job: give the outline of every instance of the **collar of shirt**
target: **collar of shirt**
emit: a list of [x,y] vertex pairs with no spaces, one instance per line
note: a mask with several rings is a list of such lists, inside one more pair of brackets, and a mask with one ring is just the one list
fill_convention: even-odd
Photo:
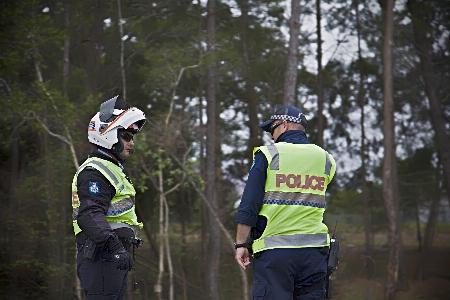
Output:
[[275,142],[275,143],[280,142],[285,142],[295,144],[307,144],[311,143],[307,140],[306,134],[304,131],[300,130],[290,130],[281,134]]
[[124,169],[123,165],[114,158],[109,154],[103,150],[101,149],[96,149],[91,153],[90,157],[96,157],[105,158],[105,155],[107,160],[112,162],[116,164],[123,170],[125,170]]

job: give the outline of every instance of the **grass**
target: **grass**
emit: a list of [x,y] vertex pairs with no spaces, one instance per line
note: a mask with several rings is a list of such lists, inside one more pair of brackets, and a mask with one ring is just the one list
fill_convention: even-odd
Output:
[[[375,251],[372,257],[375,267],[373,279],[367,279],[365,275],[364,262],[364,229],[360,226],[343,225],[340,229],[340,264],[333,283],[333,299],[340,300],[361,300],[383,299],[384,287],[387,270],[388,245],[386,232],[377,232],[374,237],[375,243]],[[419,257],[417,234],[416,227],[406,224],[402,229],[402,237],[404,246],[405,276],[407,283],[405,290],[396,292],[396,300],[414,300],[425,299],[429,300],[440,299],[450,299],[450,255],[448,255],[450,248],[450,226],[443,224],[437,227],[433,243],[433,247],[426,264],[425,280],[416,280],[414,276]]]
[[[375,251],[372,257],[374,264],[374,275],[371,280],[366,278],[364,263],[364,227],[345,224],[339,224],[338,229],[340,244],[340,262],[338,270],[333,276],[333,283],[332,300],[374,300],[383,299],[387,268],[388,245],[387,240],[387,232],[377,232],[374,237],[375,243]],[[407,289],[396,293],[396,300],[437,300],[450,299],[450,241],[450,226],[442,225],[437,228],[432,249],[425,274],[426,280],[416,280],[414,276],[419,256],[416,227],[407,224],[402,230],[402,235],[404,243],[405,275],[407,283]],[[222,299],[242,299],[240,292],[241,283],[232,252],[226,248],[222,253],[221,279]],[[249,285],[251,290],[252,273],[248,270]]]
[[[372,279],[367,279],[365,275],[364,236],[364,229],[362,225],[339,224],[337,229],[340,242],[340,262],[338,270],[333,276],[333,283],[332,300],[374,300],[383,299],[384,287],[386,276],[388,248],[387,239],[387,232],[381,231],[376,232],[374,237],[375,245],[375,251],[372,257],[374,264],[374,270]],[[426,265],[425,280],[418,280],[413,278],[419,257],[416,226],[412,224],[405,224],[402,229],[402,235],[404,247],[405,273],[408,285],[407,290],[397,292],[395,300],[435,300],[450,299],[450,235],[450,225],[441,223],[437,226],[433,244],[433,248]],[[182,281],[179,277],[175,279],[175,300],[196,299],[209,299],[202,293],[203,267],[207,263],[201,253],[201,240],[199,235],[192,234],[188,237],[186,250],[182,252],[178,244],[179,235],[172,235],[172,247],[175,272],[181,276],[181,263],[183,267],[184,279],[187,289],[185,298],[183,294]],[[222,300],[242,299],[242,284],[239,269],[234,259],[234,251],[223,237],[219,278],[220,295]],[[144,258],[151,267],[151,271],[143,266],[138,266],[137,270],[139,274],[142,299],[150,300],[155,299],[155,295],[152,291],[157,272],[157,257],[149,256]],[[249,292],[251,292],[253,274],[251,269],[246,271],[248,282]],[[168,299],[167,290],[168,285],[166,272],[164,280],[164,299]],[[139,256],[145,253],[139,251]],[[144,244],[144,248],[148,247],[148,244]],[[424,227],[421,234],[425,232]]]

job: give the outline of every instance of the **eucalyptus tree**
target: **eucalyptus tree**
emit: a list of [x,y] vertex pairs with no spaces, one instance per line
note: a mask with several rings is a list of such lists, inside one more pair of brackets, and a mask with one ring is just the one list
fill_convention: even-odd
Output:
[[285,82],[284,87],[284,92],[283,103],[286,105],[293,105],[296,96],[298,65],[299,38],[300,28],[300,19],[301,7],[300,0],[291,0],[291,12],[290,17],[288,22],[289,32],[289,44],[288,48],[286,69],[284,77]]
[[[70,178],[66,170],[75,170],[78,165],[76,143],[73,138],[76,134],[75,128],[76,120],[70,119],[71,113],[78,113],[64,95],[57,83],[62,81],[51,82],[55,73],[61,78],[64,77],[60,69],[48,71],[47,67],[56,61],[60,63],[63,56],[59,50],[63,44],[62,31],[46,3],[25,1],[10,5],[12,16],[16,16],[10,32],[19,33],[11,36],[4,53],[12,59],[17,53],[22,60],[17,61],[12,74],[2,68],[0,76],[8,88],[9,95],[3,94],[4,100],[3,105],[10,106],[10,116],[20,120],[13,132],[18,134],[13,140],[21,136],[20,132],[26,128],[30,135],[36,135],[40,137],[35,142],[37,151],[35,158],[41,165],[26,164],[21,167],[13,162],[13,166],[20,168],[28,174],[11,194],[12,199],[23,198],[22,204],[26,207],[30,205],[29,200],[33,200],[36,206],[33,213],[22,213],[24,219],[33,220],[34,218],[43,225],[40,229],[31,226],[22,233],[35,231],[35,234],[28,234],[27,242],[34,246],[40,243],[34,236],[45,237],[45,243],[38,248],[43,250],[41,255],[34,251],[24,252],[24,256],[17,256],[9,261],[13,266],[19,262],[23,263],[30,259],[43,264],[42,274],[47,273],[42,280],[48,288],[45,292],[50,300],[68,296],[69,278],[65,276],[73,262],[73,243],[68,243],[67,234],[71,231],[69,219],[70,200],[65,196],[70,194],[69,185]],[[38,178],[38,183],[33,187],[34,195],[23,197]],[[2,65],[6,67],[14,63],[14,59],[2,60]],[[17,156],[14,160],[24,159],[21,155],[21,148],[17,147]],[[72,245],[71,251],[67,251],[68,244]],[[16,75],[21,74],[30,74],[26,77]],[[33,280],[38,280],[41,275],[37,275]],[[69,151],[64,151],[67,143]],[[25,34],[21,38],[20,33]]]
[[[206,186],[206,195],[212,206],[215,211],[219,211],[220,194],[217,190],[218,186],[217,175],[218,168],[221,164],[217,155],[219,148],[220,140],[217,127],[220,110],[216,96],[217,77],[215,56],[217,39],[216,36],[216,23],[218,4],[217,0],[208,0],[207,5],[207,23],[206,27],[207,37],[207,48],[212,58],[210,63],[207,68],[207,86],[206,91],[207,109],[207,121],[206,148],[206,171],[204,175]],[[209,298],[216,299],[220,299],[219,292],[219,271],[221,247],[221,232],[214,219],[208,216],[208,225],[209,230],[208,245],[208,250],[206,254],[204,278],[204,285],[206,294]]]
[[[450,149],[447,147],[450,143],[449,130],[446,125],[447,121],[445,117],[442,103],[446,96],[445,80],[448,79],[448,73],[444,71],[441,73],[438,66],[439,63],[445,63],[448,58],[445,47],[448,43],[449,38],[446,34],[449,30],[447,18],[449,16],[447,3],[440,1],[427,2],[414,0],[408,0],[408,6],[410,11],[415,35],[414,44],[421,62],[422,77],[425,93],[429,103],[431,119],[435,133],[436,147],[439,154],[440,162],[442,164],[446,179],[445,184],[447,190],[447,194],[450,200]],[[433,49],[435,46],[438,50]]]
[[[185,193],[183,177],[190,168],[184,165],[182,167],[174,166],[173,156],[179,157],[180,162],[191,159],[192,138],[191,134],[195,132],[193,116],[187,110],[191,109],[189,102],[196,90],[187,84],[186,75],[191,76],[190,70],[197,68],[201,59],[193,37],[197,34],[196,25],[191,18],[186,19],[181,17],[166,19],[167,15],[182,15],[189,11],[189,5],[174,6],[170,3],[160,2],[153,5],[137,2],[122,14],[125,19],[124,28],[131,42],[128,49],[127,74],[131,74],[126,80],[135,83],[130,90],[130,96],[143,106],[150,107],[147,116],[151,132],[143,135],[145,147],[140,148],[140,163],[134,167],[143,170],[144,175],[140,180],[142,189],[148,189],[148,180],[153,184],[152,190],[156,190],[158,197],[149,191],[146,198],[140,199],[138,209],[148,221],[148,227],[157,226],[159,234],[155,239],[150,231],[146,231],[155,255],[150,254],[148,258],[157,257],[158,270],[155,280],[154,291],[159,299],[167,298],[173,299],[175,292],[174,276],[175,268],[172,256],[174,247],[169,239],[169,234],[173,231],[169,218],[179,211],[180,215],[186,214],[190,210],[177,210],[179,206],[173,199]],[[168,270],[169,286],[164,285],[166,265]],[[181,216],[183,220],[190,217]],[[152,207],[159,207],[158,211]]]
[[[201,131],[202,120],[198,121],[198,116],[203,115],[201,110],[198,115],[192,114],[192,109],[202,109],[203,101],[203,91],[206,90],[207,107],[206,108],[208,121],[206,135],[206,164],[204,176],[207,183],[206,188],[207,199],[216,213],[220,216],[221,210],[219,198],[223,196],[219,191],[220,173],[220,130],[218,118],[221,108],[220,102],[216,98],[216,85],[218,84],[217,67],[218,54],[227,42],[222,41],[223,37],[214,31],[220,26],[214,22],[221,22],[220,27],[225,27],[221,17],[227,9],[220,4],[208,3],[206,8],[184,2],[177,6],[162,1],[150,6],[143,3],[136,5],[135,9],[143,10],[150,18],[130,20],[132,30],[138,42],[136,49],[142,53],[144,64],[138,66],[139,74],[145,78],[142,92],[147,93],[153,109],[151,113],[155,118],[157,114],[170,114],[173,109],[173,114],[178,116],[180,112],[191,110],[186,116],[188,120],[194,122],[188,126],[179,123],[173,135],[166,133],[160,133],[167,138],[176,138],[176,133],[187,135],[189,143],[196,145],[191,134]],[[220,242],[221,229],[217,224],[217,219],[207,212],[208,218],[201,228],[208,233],[200,245],[207,245],[205,253],[202,282],[206,294],[214,298],[219,295],[219,284],[218,275],[221,243]],[[167,85],[176,70],[189,65],[198,67],[197,70],[191,70],[186,72],[176,89]],[[197,77],[203,78],[204,74],[199,74],[198,70],[207,69],[207,82],[206,87],[196,85]],[[198,148],[189,155],[203,157],[201,147],[203,138],[200,133],[200,152]],[[173,18],[165,19],[167,15],[180,15],[180,18]],[[149,35],[145,28],[153,28],[153,33]],[[171,104],[167,103],[167,99],[174,99]],[[182,18],[182,14],[188,14],[188,18]],[[206,12],[206,19],[201,15]],[[171,151],[165,150],[166,155]],[[174,90],[173,94],[167,92]]]
[[366,180],[367,182],[366,155],[365,110],[364,111],[365,104],[365,78],[366,76],[363,63],[363,59],[361,45],[362,42],[359,17],[360,13],[359,1],[357,0],[354,3],[358,51],[357,57],[359,73],[358,93],[357,97],[361,112],[360,126],[361,134],[361,186],[364,209],[365,245],[365,260],[366,276],[370,279],[373,275],[374,266],[373,261],[371,258],[373,251],[373,233],[371,223],[371,209],[369,204]]
[[[241,0],[239,3],[241,11],[241,17],[240,17],[242,25],[241,33],[240,37],[242,45],[243,78],[244,82],[246,83],[245,88],[245,94],[248,101],[248,118],[249,138],[247,150],[245,152],[249,157],[254,148],[262,144],[262,140],[258,133],[257,123],[259,123],[258,114],[259,111],[257,94],[255,90],[256,84],[255,75],[254,77],[255,70],[253,70],[251,62],[253,62],[255,55],[252,51],[254,49],[255,41],[251,40],[249,34],[250,30],[249,12],[251,8],[248,0]],[[249,164],[251,161],[249,158]]]
[[63,65],[62,78],[63,76],[62,90],[64,95],[67,95],[67,87],[69,74],[70,62],[69,58],[70,54],[70,33],[69,29],[70,23],[70,9],[69,0],[65,0],[64,3],[64,40],[63,61]]
[[[237,1],[239,10],[227,19],[226,27],[221,27],[221,36],[227,37],[221,45],[223,51],[218,52],[220,64],[218,69],[221,83],[220,96],[225,107],[229,108],[222,116],[222,144],[231,150],[223,154],[227,163],[226,172],[239,182],[244,179],[252,162],[252,153],[255,146],[267,142],[267,137],[257,126],[262,119],[267,118],[275,109],[283,103],[285,75],[287,64],[287,46],[288,40],[279,28],[286,27],[285,8],[280,1]],[[298,72],[298,66],[296,72],[296,77]]]
[[[28,137],[37,137],[33,142],[36,153],[32,156],[22,157],[20,148],[29,147],[28,141],[18,148],[18,156],[14,160],[31,160],[26,165],[18,166],[26,179],[22,179],[11,196],[23,198],[22,204],[29,209],[20,217],[30,221],[22,234],[27,237],[26,242],[32,247],[39,245],[39,251],[25,249],[24,256],[13,258],[9,261],[12,265],[32,259],[36,267],[30,266],[30,280],[40,280],[43,287],[39,289],[47,294],[48,299],[70,298],[72,291],[71,287],[75,281],[73,269],[74,241],[70,215],[70,182],[78,163],[78,154],[87,152],[87,140],[82,137],[89,119],[101,100],[105,100],[98,92],[108,90],[104,88],[115,75],[107,68],[116,69],[119,64],[107,63],[108,59],[114,56],[110,46],[119,38],[113,31],[109,36],[108,27],[103,25],[108,16],[108,10],[98,6],[94,2],[88,1],[82,3],[49,1],[23,1],[19,3],[11,3],[11,15],[15,17],[10,29],[8,46],[4,53],[9,59],[2,60],[2,65],[7,67],[15,64],[13,73],[3,69],[0,76],[10,91],[2,104],[9,108],[10,116],[20,121],[14,131],[20,138],[22,130],[26,129]],[[68,11],[73,11],[68,22]],[[61,141],[68,144],[67,148],[61,145]],[[37,273],[31,269],[36,268],[42,270]],[[20,60],[14,60],[16,53]],[[38,227],[29,225],[40,223]],[[10,35],[14,32],[23,34]],[[33,195],[26,191],[33,190]],[[21,293],[18,286],[16,293]],[[48,273],[41,277],[40,273]],[[31,290],[37,298],[38,294]]]
[[[365,264],[366,274],[369,279],[373,276],[374,267],[372,255],[374,251],[372,209],[373,204],[370,200],[367,179],[368,175],[372,173],[373,166],[378,164],[377,151],[381,146],[376,137],[377,132],[373,125],[377,122],[379,111],[377,107],[381,100],[377,94],[381,94],[381,83],[379,79],[379,66],[381,62],[377,61],[378,54],[370,56],[370,54],[379,52],[377,45],[371,45],[368,41],[377,37],[378,32],[373,32],[372,28],[380,23],[380,17],[373,8],[374,1],[334,1],[329,7],[326,14],[327,27],[328,31],[339,30],[337,45],[341,47],[347,47],[353,50],[351,43],[356,45],[354,52],[349,51],[347,57],[348,63],[338,69],[333,68],[326,73],[325,82],[326,94],[330,103],[329,113],[338,125],[331,124],[330,130],[332,135],[341,139],[345,137],[347,146],[347,154],[351,157],[359,157],[360,166],[355,171],[361,175],[345,179],[347,188],[361,190],[362,210],[364,216],[365,238]],[[330,67],[337,62],[332,61]],[[340,72],[341,76],[335,76]],[[334,150],[340,152],[339,148]]]
[[383,184],[383,194],[389,226],[388,231],[389,248],[387,272],[386,282],[384,294],[384,299],[394,299],[398,281],[401,250],[401,240],[399,216],[398,199],[397,173],[395,147],[395,137],[394,128],[395,126],[393,114],[394,109],[393,100],[393,74],[392,51],[392,42],[394,22],[394,0],[387,0],[381,2],[383,9],[385,25],[384,29],[383,52],[383,73],[384,91],[383,95],[384,101],[384,107],[383,114],[384,118],[383,127],[383,131],[385,140],[384,145],[384,155],[382,176]]
[[316,12],[317,50],[317,102],[318,100],[317,111],[318,126],[317,145],[323,147],[324,118],[323,113],[324,102],[323,81],[323,74],[322,55],[323,57],[322,48],[322,22],[321,2],[320,0],[316,0]]
[[[429,114],[434,130],[435,142],[440,164],[443,168],[444,178],[442,186],[446,186],[447,196],[450,200],[450,153],[447,146],[443,146],[450,144],[448,125],[448,100],[446,104],[444,99],[448,97],[448,89],[447,84],[449,76],[448,70],[449,66],[448,43],[448,32],[450,28],[448,5],[445,1],[433,1],[429,2],[409,0],[408,5],[414,32],[414,45],[420,58],[421,65],[418,85],[422,87],[424,91],[416,94],[422,99],[426,94],[429,106]],[[429,259],[429,254],[433,241],[434,232],[437,219],[437,212],[441,196],[440,177],[440,171],[438,166],[436,173],[436,190],[433,194],[430,207],[430,212],[425,233],[423,244],[417,266],[415,276],[420,279],[426,278],[426,263]]]

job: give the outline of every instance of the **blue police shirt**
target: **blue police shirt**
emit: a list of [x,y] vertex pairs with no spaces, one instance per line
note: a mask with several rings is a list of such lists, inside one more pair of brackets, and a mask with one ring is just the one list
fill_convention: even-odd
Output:
[[[249,172],[248,178],[241,200],[235,220],[236,222],[248,225],[256,228],[258,232],[263,232],[266,226],[267,222],[266,218],[262,216],[258,216],[259,212],[262,208],[265,191],[265,185],[267,174],[268,163],[264,154],[260,151],[258,151],[255,156],[252,166]],[[276,142],[285,142],[295,144],[309,144],[305,132],[298,130],[289,130],[280,135]]]

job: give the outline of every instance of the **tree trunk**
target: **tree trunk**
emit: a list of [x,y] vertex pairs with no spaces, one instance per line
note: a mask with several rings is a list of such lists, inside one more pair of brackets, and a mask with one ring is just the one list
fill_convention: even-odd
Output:
[[[148,240],[149,245],[150,243],[151,252],[153,252],[152,256],[156,257],[159,256],[158,248],[150,231],[149,226],[144,226],[143,231],[144,229],[144,233]],[[139,221],[140,220],[144,220],[146,219],[142,211],[141,206],[138,201],[137,203],[136,201],[136,213]]]
[[[206,136],[206,128],[203,122],[204,113],[203,115],[204,107],[203,103],[204,95],[204,81],[203,64],[200,64],[198,73],[199,79],[198,87],[199,109],[199,131],[200,151],[199,155],[201,175],[204,181],[206,177],[205,151],[206,145],[205,134]],[[207,241],[208,216],[207,212],[208,210],[202,201],[201,212],[201,241]],[[198,19],[198,34],[201,35],[203,34],[203,30],[202,25],[203,23],[201,7],[199,4]],[[201,244],[202,257],[206,257],[207,250],[207,246],[206,242]],[[201,58],[203,55],[201,43],[198,46],[200,52],[199,55]]]
[[415,213],[416,223],[417,233],[418,251],[420,252],[422,249],[422,236],[420,223],[419,210],[419,204],[417,199],[416,198],[415,205]]
[[324,144],[323,134],[324,130],[324,119],[323,114],[324,104],[323,81],[322,58],[322,48],[321,25],[321,10],[320,6],[321,2],[320,0],[316,0],[316,4],[317,36],[317,63],[318,67],[317,82],[318,109],[317,115],[318,119],[318,128],[317,145],[323,148]]
[[440,103],[438,87],[439,80],[435,73],[432,58],[433,48],[432,41],[428,36],[430,20],[426,17],[426,12],[433,9],[428,1],[408,0],[408,6],[412,17],[415,41],[415,46],[418,52],[421,62],[423,78],[425,85],[425,91],[429,102],[431,119],[432,124],[435,132],[436,146],[442,166],[444,170],[445,183],[448,197],[450,201],[450,147],[450,138],[446,126],[446,122],[443,113],[444,110]]
[[[56,270],[61,263],[60,249],[63,246],[59,243],[55,243],[60,239],[54,234],[57,233],[59,224],[52,221],[52,220],[56,215],[58,219],[57,211],[54,210],[55,203],[50,204],[50,194],[49,190],[51,185],[50,169],[47,167],[51,165],[47,157],[50,155],[48,135],[44,134],[44,152],[46,163],[45,174],[44,174],[46,190],[44,194],[48,205],[47,214],[49,230],[49,250],[49,261],[54,265]],[[33,45],[34,64],[36,75],[36,80],[38,81],[60,120],[62,121],[62,119],[51,95],[45,88],[43,76],[40,62],[37,58],[39,57],[39,50],[36,45]],[[79,167],[74,147],[70,133],[66,125],[63,126],[66,136],[57,135],[49,130],[46,119],[47,112],[45,111],[44,121],[37,117],[36,116],[37,121],[44,127],[48,134],[55,136],[68,145],[69,145],[74,162],[75,170]],[[58,284],[57,279],[50,276],[49,279],[49,295],[50,299],[55,299],[59,298],[58,289]],[[77,298],[81,300],[81,286],[75,268],[75,288],[77,292]],[[77,251],[75,251],[75,262],[76,260]]]
[[[16,198],[15,195],[18,184],[19,174],[20,161],[19,150],[19,144],[20,136],[19,138],[18,128],[20,125],[19,123],[14,129],[11,134],[11,164],[9,193],[9,197],[7,205],[7,211],[3,213],[9,214],[9,212],[20,208],[20,198],[19,196],[16,203],[12,200]],[[6,233],[7,240],[9,240],[9,231],[4,230],[5,235]],[[7,219],[5,214],[3,219]]]
[[174,285],[173,276],[174,274],[171,253],[169,234],[169,207],[165,195],[163,199],[164,201],[165,216],[164,233],[165,245],[166,251],[167,263],[169,271],[169,300],[174,300]]
[[[208,210],[213,219],[215,220],[216,224],[225,235],[225,236],[228,240],[230,244],[230,248],[231,246],[234,251],[234,244],[233,246],[234,239],[225,227],[221,220],[220,220],[219,216],[210,203],[205,195],[191,178],[189,181],[193,188],[197,191]],[[239,267],[238,268],[240,272],[243,283],[243,295],[242,299],[248,299],[249,296],[246,288],[247,278],[246,271]]]
[[[216,0],[208,0],[207,7],[207,44],[208,50],[212,58],[207,70],[207,125],[206,148],[206,192],[207,198],[216,212],[219,212],[219,205],[216,190],[216,175],[217,165],[216,167],[217,157],[216,149],[217,141],[217,111],[216,88],[215,90],[216,80],[215,49],[216,17],[216,9],[217,7]],[[208,214],[209,233],[208,250],[206,254],[204,280],[206,295],[208,299],[220,299],[218,283],[219,281],[219,270],[221,247],[221,232],[214,219]]]
[[[187,235],[186,226],[186,214],[183,212],[189,211],[189,204],[186,200],[186,190],[182,189],[181,192],[180,199],[182,211],[180,212],[181,234],[181,253],[188,253],[186,233]],[[180,256],[178,256],[180,268],[182,284],[183,296],[183,300],[187,300],[187,292],[186,265],[182,261]]]
[[[255,86],[253,82],[253,79],[249,56],[251,52],[248,46],[249,39],[248,38],[248,17],[249,5],[248,0],[241,0],[241,19],[242,27],[241,34],[242,38],[243,54],[244,76],[246,83],[246,90],[248,109],[248,115],[249,117],[248,126],[250,134],[247,150],[247,157],[252,158],[253,148],[262,144],[262,140],[258,128],[258,100],[254,90]],[[248,168],[250,168],[252,163],[252,159],[249,159]]]
[[[154,183],[160,194],[159,201],[160,199],[159,216],[159,236],[158,240],[159,244],[159,260],[158,264],[159,270],[157,280],[157,282],[154,287],[154,290],[157,295],[158,299],[163,300],[163,279],[165,267],[164,264],[165,256],[167,259],[167,266],[169,270],[169,300],[174,300],[174,286],[173,277],[174,275],[169,235],[169,208],[166,196],[179,188],[184,181],[185,177],[184,173],[182,180],[166,191],[164,189],[164,172],[163,174],[164,164],[162,154],[163,153],[162,149],[158,149],[159,154],[158,159],[158,164],[159,168],[158,173],[158,182],[152,180]],[[146,168],[143,168],[150,177],[152,173]],[[186,168],[184,161],[182,169]],[[165,131],[166,133],[168,126],[166,126]],[[166,124],[168,125],[169,116]]]
[[361,129],[361,179],[362,193],[364,212],[365,242],[365,262],[366,278],[371,279],[374,274],[374,260],[372,259],[373,251],[373,235],[371,223],[372,220],[371,215],[371,210],[367,193],[366,170],[366,149],[365,139],[366,141],[365,132],[365,113],[364,109],[365,103],[365,94],[366,92],[364,88],[365,76],[361,47],[361,37],[359,15],[359,1],[355,0],[354,4],[356,13],[356,24],[358,43],[358,60],[359,78],[358,97],[358,101],[361,111],[360,125]]
[[122,81],[122,94],[124,99],[128,99],[127,98],[126,79],[124,61],[124,43],[123,39],[124,35],[123,28],[122,19],[121,0],[117,0],[118,18],[118,23],[120,31],[120,43],[121,47],[120,58],[120,65]]
[[[64,26],[65,34],[64,39],[63,62],[63,81],[62,92],[65,97],[68,94],[67,85],[69,77],[69,72],[70,62],[69,58],[70,52],[70,36],[69,32],[70,20],[70,6],[69,0],[64,0]],[[61,212],[62,220],[67,220],[67,207],[64,202],[61,206]],[[64,242],[62,252],[63,250],[62,262],[61,262],[64,266],[67,262],[67,248]],[[67,227],[66,222],[62,222],[61,235],[62,236],[66,235]],[[60,199],[64,199],[65,192],[70,192],[70,188],[65,187],[60,191],[61,195]],[[61,142],[61,148],[67,151],[67,145],[63,142]],[[65,277],[61,276],[61,286],[64,286],[64,278]],[[59,299],[63,298],[64,291],[62,289]],[[80,285],[79,280],[76,275],[75,281]],[[81,295],[77,295],[80,300]],[[81,289],[81,287],[76,287],[77,289]],[[60,175],[63,176],[63,174]]]
[[[51,151],[50,148],[49,136],[43,132],[43,152],[45,164],[43,170],[44,171],[45,185],[44,191],[42,196],[42,200],[47,207],[46,211],[48,236],[46,245],[48,248],[48,259],[51,269],[57,270],[59,263],[59,248],[56,242],[57,238],[56,237],[57,225],[52,220],[56,215],[55,209],[56,203],[50,202],[51,196],[50,192],[52,184],[51,173],[52,164],[50,160]],[[59,286],[58,285],[58,277],[54,271],[48,278],[49,299],[57,299]],[[47,123],[46,117],[42,122]]]
[[426,279],[427,271],[427,266],[430,259],[429,254],[431,250],[434,236],[435,228],[437,223],[439,208],[440,201],[442,194],[440,186],[440,168],[438,167],[436,171],[436,183],[434,195],[432,195],[431,205],[428,220],[426,227],[423,245],[420,251],[418,262],[415,273],[415,279],[422,280]]
[[288,55],[284,81],[284,96],[283,101],[285,105],[294,105],[296,96],[296,86],[298,70],[298,51],[299,43],[300,21],[300,0],[291,0],[291,17],[289,21],[288,21],[290,37],[289,42]]
[[100,72],[102,65],[102,56],[103,52],[102,47],[104,42],[103,40],[104,16],[105,16],[104,12],[108,10],[108,7],[104,7],[110,4],[106,2],[96,1],[92,6],[91,10],[92,12],[93,23],[90,29],[90,37],[88,40],[87,44],[90,50],[87,54],[84,68],[87,72],[86,86],[88,86],[90,94],[94,95],[98,93],[99,89],[98,85],[98,80]]
[[158,176],[159,182],[158,189],[160,193],[159,202],[159,235],[158,239],[159,247],[158,272],[157,281],[154,287],[154,290],[157,295],[158,300],[163,300],[162,293],[163,288],[162,286],[162,282],[164,271],[164,237],[163,239],[164,233],[164,195],[162,170],[161,159],[159,159],[159,178]]
[[397,186],[396,179],[396,164],[394,124],[393,82],[392,61],[393,12],[394,0],[386,0],[384,12],[385,16],[384,20],[385,26],[384,36],[383,55],[384,109],[383,110],[384,122],[383,126],[384,140],[384,158],[382,170],[383,191],[383,195],[388,222],[388,233],[389,249],[387,271],[387,275],[384,296],[384,300],[391,300],[395,298],[395,294],[398,281],[400,250],[400,238],[397,216],[396,190]]
[[69,7],[69,0],[65,0],[64,3],[64,20],[65,34],[64,41],[63,62],[63,86],[62,91],[64,95],[67,95],[67,85],[69,73],[69,63],[70,43],[69,26],[70,22]]

